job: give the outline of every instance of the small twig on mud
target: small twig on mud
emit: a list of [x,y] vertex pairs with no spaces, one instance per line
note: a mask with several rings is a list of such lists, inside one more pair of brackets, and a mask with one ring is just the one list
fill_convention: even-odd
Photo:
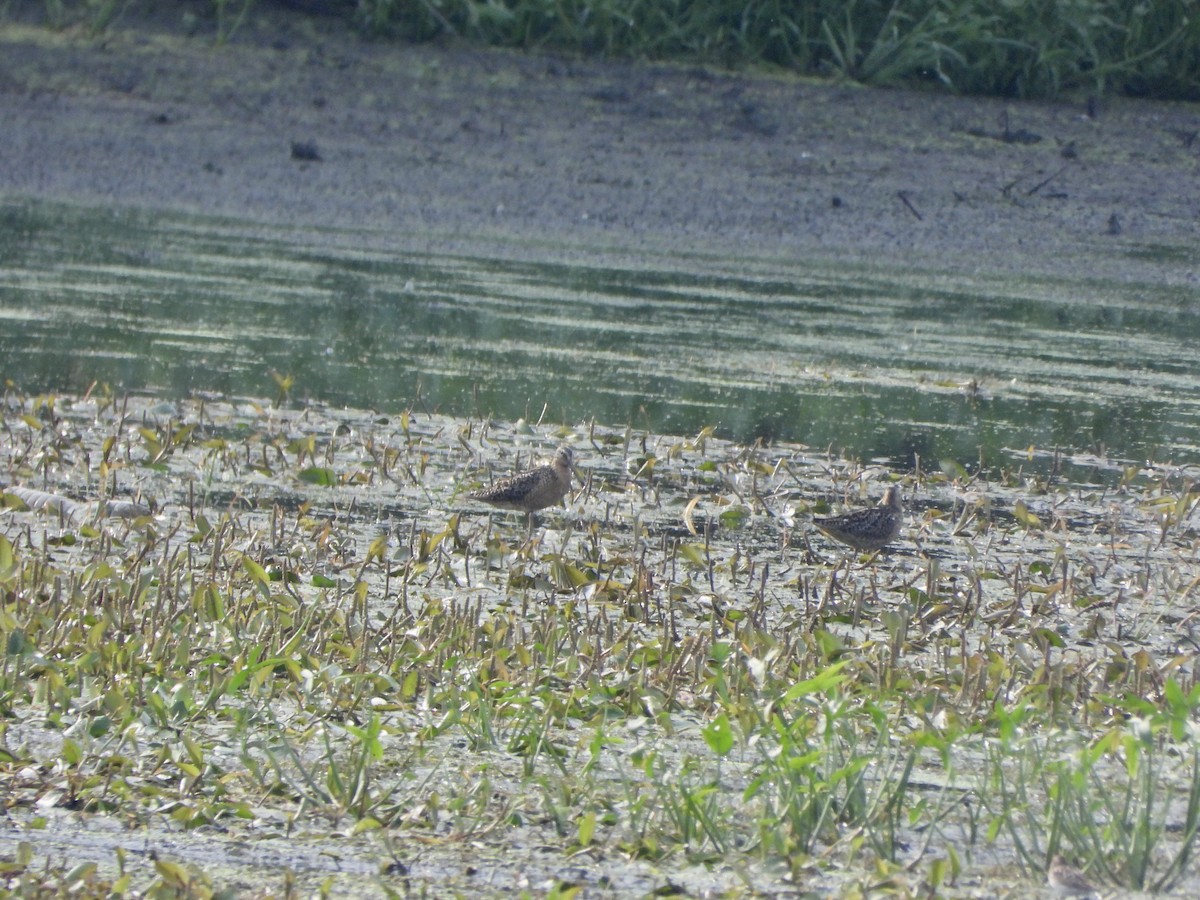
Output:
[[897,196],[914,216],[919,221],[923,221],[923,217],[909,200],[907,191],[901,190],[897,192]]
[[1026,192],[1026,196],[1031,196],[1038,192],[1043,187],[1059,176],[1067,167],[1065,164],[1056,171],[1035,185]]

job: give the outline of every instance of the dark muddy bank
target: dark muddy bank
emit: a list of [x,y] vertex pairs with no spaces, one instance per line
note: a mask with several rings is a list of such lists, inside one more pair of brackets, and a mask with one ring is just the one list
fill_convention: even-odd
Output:
[[523,55],[455,46],[408,46],[366,41],[337,22],[257,9],[226,44],[216,44],[212,22],[174,8],[149,20],[122,19],[100,38],[11,20],[0,24],[0,127],[5,135],[0,194],[219,214],[243,219],[357,229],[350,240],[409,249],[496,246],[519,256],[597,259],[695,251],[732,255],[851,260],[954,272],[1032,274],[1196,286],[1200,226],[1194,193],[1182,189],[1200,169],[1196,111],[1191,105],[1117,101],[1035,104],[897,91],[678,67]]

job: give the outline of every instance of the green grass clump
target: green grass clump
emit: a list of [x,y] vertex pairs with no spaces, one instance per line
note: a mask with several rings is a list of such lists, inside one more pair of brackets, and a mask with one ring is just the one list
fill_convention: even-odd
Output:
[[806,74],[836,75],[869,84],[934,81],[958,92],[1044,98],[1072,89],[1194,99],[1200,95],[1200,24],[1184,4],[1131,3],[1124,0],[1055,0],[1043,3],[996,3],[989,0],[820,0],[796,5],[770,0],[707,3],[569,0],[424,0],[418,3],[371,0],[358,5],[356,14],[367,28],[420,40],[451,33],[486,44],[604,54],[608,56],[693,60],[727,66],[767,64]]
[[[936,84],[959,93],[1044,98],[1075,90],[1194,100],[1200,98],[1200,18],[1186,2],[1132,2],[1128,0],[1048,0],[1044,2],[995,2],[991,0],[818,0],[794,4],[771,0],[717,0],[705,3],[664,0],[331,0],[310,5],[313,10],[340,13],[368,32],[419,41],[453,37],[484,45],[632,58],[706,63],[723,67],[772,66],[807,75],[840,77],[871,85]],[[92,32],[101,33],[130,8],[114,0],[45,0],[45,19],[56,27],[82,21]],[[254,0],[211,0],[216,39],[223,42],[238,32],[254,9]]]

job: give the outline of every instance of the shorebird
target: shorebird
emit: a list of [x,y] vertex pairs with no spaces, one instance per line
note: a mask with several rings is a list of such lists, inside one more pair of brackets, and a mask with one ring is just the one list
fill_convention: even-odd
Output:
[[860,551],[874,551],[880,549],[895,539],[899,533],[903,519],[903,511],[898,486],[892,485],[887,488],[878,506],[853,511],[839,516],[823,518],[813,517],[813,525],[827,535]]
[[1089,897],[1098,896],[1098,890],[1087,879],[1081,871],[1070,865],[1061,856],[1055,855],[1047,871],[1047,881],[1050,886],[1058,895],[1066,897]]
[[559,447],[551,463],[531,469],[497,481],[487,487],[469,492],[468,497],[504,509],[526,512],[531,526],[533,513],[560,502],[570,489],[574,452],[568,447]]

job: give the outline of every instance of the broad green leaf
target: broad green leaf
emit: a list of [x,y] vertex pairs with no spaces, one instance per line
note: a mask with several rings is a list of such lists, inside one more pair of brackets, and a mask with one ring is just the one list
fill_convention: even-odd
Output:
[[702,732],[705,741],[713,752],[720,756],[725,756],[732,750],[734,743],[734,737],[730,723],[726,714],[722,712],[711,722],[705,726]]
[[335,474],[332,469],[325,467],[317,467],[313,466],[305,469],[300,472],[298,477],[303,481],[315,485],[327,487],[331,487],[337,485],[337,479]]

